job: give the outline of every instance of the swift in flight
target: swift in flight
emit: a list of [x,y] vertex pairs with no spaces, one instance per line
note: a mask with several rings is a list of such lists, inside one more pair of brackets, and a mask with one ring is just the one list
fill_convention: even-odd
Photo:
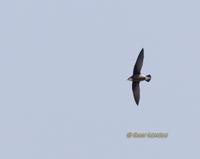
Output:
[[151,75],[145,75],[141,74],[141,69],[143,64],[144,54],[144,50],[143,48],[137,58],[133,71],[133,75],[127,79],[130,81],[132,81],[132,89],[134,98],[137,105],[139,104],[140,96],[140,85],[139,87],[140,82],[145,80],[145,81],[149,82],[151,79]]

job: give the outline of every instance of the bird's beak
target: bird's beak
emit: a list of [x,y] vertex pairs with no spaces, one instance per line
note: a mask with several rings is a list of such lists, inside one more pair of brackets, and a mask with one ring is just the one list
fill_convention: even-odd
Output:
[[131,81],[132,81],[132,78],[130,77],[126,80]]

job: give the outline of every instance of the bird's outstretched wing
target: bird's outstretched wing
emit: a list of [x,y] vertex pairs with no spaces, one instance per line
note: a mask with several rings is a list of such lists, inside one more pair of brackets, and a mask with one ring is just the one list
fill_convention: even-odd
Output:
[[133,74],[140,74],[141,69],[143,64],[144,54],[144,49],[142,48],[141,52],[139,53],[141,54],[139,54],[134,67]]
[[139,104],[140,96],[140,89],[139,82],[133,82],[132,85],[132,89],[134,98],[137,105]]

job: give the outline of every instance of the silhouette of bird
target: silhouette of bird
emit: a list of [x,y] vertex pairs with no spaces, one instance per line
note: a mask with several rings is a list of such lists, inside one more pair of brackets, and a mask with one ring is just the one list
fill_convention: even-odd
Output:
[[139,85],[141,81],[145,81],[144,80],[148,82],[151,80],[151,75],[149,74],[150,75],[145,75],[141,74],[141,69],[143,65],[144,54],[144,50],[143,47],[139,54],[137,59],[133,70],[133,75],[127,79],[130,81],[132,81],[132,89],[134,98],[137,105],[139,104],[140,98],[140,85]]

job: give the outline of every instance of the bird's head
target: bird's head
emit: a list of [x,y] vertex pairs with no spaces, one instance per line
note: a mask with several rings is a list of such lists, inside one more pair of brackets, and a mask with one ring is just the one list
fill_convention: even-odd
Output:
[[127,79],[129,81],[133,81],[133,80],[132,76]]

